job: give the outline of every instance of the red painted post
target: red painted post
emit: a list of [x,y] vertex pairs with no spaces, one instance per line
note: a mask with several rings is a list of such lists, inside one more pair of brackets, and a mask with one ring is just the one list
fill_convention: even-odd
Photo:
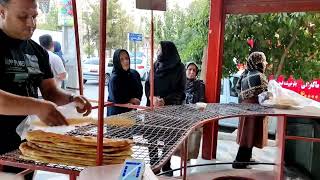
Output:
[[98,140],[97,153],[97,164],[98,166],[102,165],[103,161],[103,140],[104,110],[105,89],[105,61],[106,53],[105,55],[106,49],[106,38],[107,10],[107,0],[100,0],[100,30],[99,35],[100,33],[99,52],[99,92],[98,113],[98,135],[97,142]]
[[[150,44],[151,50],[151,54],[150,58],[151,56],[150,63],[150,73],[149,77],[150,87],[150,106],[152,111],[154,108],[153,104],[154,90],[154,67],[153,63],[154,55],[154,23],[153,10],[151,10],[151,36],[150,40],[151,46]],[[148,96],[147,98],[149,98]]]
[[278,152],[276,161],[276,165],[274,166],[275,178],[277,180],[282,180],[284,176],[284,156],[286,136],[286,127],[287,117],[285,116],[279,116],[277,119],[277,134],[276,138],[278,148]]
[[80,53],[80,46],[79,37],[78,22],[77,9],[76,0],[72,0],[72,4],[73,16],[74,23],[75,39],[76,48],[77,64],[78,71],[79,89],[80,95],[83,95],[83,84],[82,73],[82,69]]
[[[222,71],[222,58],[223,50],[224,32],[225,14],[223,8],[223,0],[211,0],[210,9],[210,20],[209,24],[208,45],[208,49],[206,79],[206,101],[212,103],[219,102],[220,98],[220,94]],[[202,157],[209,160],[215,158],[216,158],[216,151],[218,131],[218,121],[217,121],[204,125],[203,130],[203,138],[202,153]]]

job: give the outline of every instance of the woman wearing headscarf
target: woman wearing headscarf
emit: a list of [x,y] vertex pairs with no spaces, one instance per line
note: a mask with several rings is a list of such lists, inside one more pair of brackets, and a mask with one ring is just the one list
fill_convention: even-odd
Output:
[[195,62],[191,62],[187,64],[186,69],[186,76],[187,78],[185,94],[186,92],[186,104],[194,104],[198,102],[205,102],[205,86],[202,80],[198,80],[197,78],[198,72],[199,71],[198,67]]
[[[185,68],[181,60],[178,52],[176,47],[174,43],[169,41],[161,41],[158,49],[158,53],[157,59],[154,65],[154,96],[158,98],[154,102],[154,106],[173,105],[180,105],[184,102],[185,96],[185,87],[186,81]],[[150,105],[150,81],[148,76],[145,85],[145,91],[147,98],[147,105]]]
[[[154,65],[154,94],[155,98],[154,102],[154,106],[179,105],[183,104],[185,97],[185,93],[186,77],[184,64],[182,63],[178,52],[176,47],[174,43],[169,41],[161,41],[158,50],[158,54],[157,59]],[[151,163],[154,163],[158,161],[157,155],[158,149],[153,147],[149,147],[149,150],[151,159]],[[150,105],[150,77],[148,77],[145,84],[145,91],[147,99],[147,105]],[[172,170],[170,160],[162,168],[163,171],[167,171]],[[174,174],[171,172],[167,174],[171,176]]]
[[[262,148],[266,145],[268,137],[268,123],[265,117],[257,117],[252,116],[240,118],[238,130],[237,142],[239,145],[239,147],[237,155],[232,168],[242,169],[247,168],[248,165],[240,162],[250,162],[252,155],[252,150],[254,146],[258,148]],[[267,90],[267,86],[268,84],[266,76],[264,74],[266,69],[267,63],[265,54],[262,52],[254,52],[249,55],[247,62],[247,67],[241,76],[237,84],[237,90],[240,91],[239,97],[240,103],[258,103],[258,95],[263,92]]]
[[53,43],[54,47],[54,51],[53,52],[60,57],[62,61],[64,66],[65,66],[65,62],[66,63],[64,58],[63,55],[61,48],[61,44],[59,42],[55,41]]
[[[114,52],[113,59],[113,69],[108,85],[108,101],[119,104],[125,104],[129,103],[135,105],[139,105],[143,94],[143,88],[141,83],[141,79],[139,74],[136,70],[130,69],[130,59],[129,55],[127,51],[123,49],[119,49]],[[107,107],[107,116],[109,116],[124,113],[132,110],[131,108],[119,107]]]
[[[63,56],[63,54],[61,48],[61,44],[59,42],[55,41],[53,41],[54,50],[53,52],[61,58],[64,68],[66,63],[66,62]],[[61,88],[64,89],[66,89],[66,80],[63,80],[61,84]]]

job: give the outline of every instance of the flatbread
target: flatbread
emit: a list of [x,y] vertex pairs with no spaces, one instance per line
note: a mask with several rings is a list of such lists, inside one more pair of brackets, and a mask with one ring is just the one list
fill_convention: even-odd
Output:
[[[97,138],[95,137],[83,136],[75,137],[67,135],[63,135],[49,132],[45,132],[40,130],[37,130],[33,131],[29,131],[26,136],[27,141],[42,141],[58,143],[65,143],[81,145],[87,145],[96,146],[97,144]],[[117,147],[126,146],[127,146],[133,143],[132,140],[126,139],[110,139],[104,138],[103,141],[103,146]]]
[[[52,159],[59,160],[52,163],[57,163],[57,162],[61,163],[68,162],[74,162],[78,163],[82,161],[85,161],[81,164],[87,164],[87,162],[92,162],[94,165],[96,161],[96,157],[92,157],[87,155],[81,155],[76,156],[75,154],[71,155],[67,155],[64,153],[58,152],[60,153],[50,153],[28,146],[29,145],[25,142],[21,144],[19,148],[23,155],[28,157],[35,158],[31,160],[38,160],[42,158],[46,158],[48,160]],[[117,158],[113,159],[103,159],[103,163],[106,164],[122,163],[125,159],[124,158],[120,159],[115,159]],[[89,165],[91,164],[89,163],[88,163]]]
[[72,166],[84,167],[89,166],[94,166],[94,163],[87,161],[73,161],[65,160],[63,161],[58,159],[47,157],[39,157],[41,156],[36,157],[24,155],[21,155],[20,158],[25,160],[38,161],[43,163],[47,163],[62,164]]
[[[30,143],[32,142],[27,142],[27,146],[35,150],[41,151],[52,154],[64,156],[82,156],[90,158],[96,158],[97,154],[95,153],[82,152],[78,151],[79,152],[71,152],[67,150],[63,149],[58,150],[60,149],[46,148],[40,147],[36,144]],[[132,153],[131,149],[126,151],[119,151],[115,152],[112,154],[108,154],[104,153],[103,156],[104,159],[126,159],[130,157],[131,157]]]
[[109,126],[131,127],[136,124],[136,121],[133,119],[123,116],[112,116],[109,118],[105,118],[104,120],[104,124],[108,125]]
[[[48,142],[34,141],[30,141],[30,142],[35,144],[40,147],[45,148],[53,148],[59,151],[60,150],[66,150],[69,152],[75,152],[75,153],[79,152],[83,152],[92,153],[96,154],[97,148],[96,146],[82,146],[70,145],[66,143],[54,143]],[[117,147],[104,147],[103,152],[106,153],[111,153],[119,151],[126,151],[131,149],[132,147],[130,144],[129,146]]]
[[[114,117],[109,117],[104,119],[104,124],[108,125],[109,126],[128,127],[130,127],[137,123],[136,122],[135,120],[124,116],[112,116]],[[82,118],[74,118],[66,119],[66,122],[67,120],[69,126],[80,126],[90,124],[98,124],[98,120],[90,117],[84,117]],[[39,120],[36,120],[31,122],[33,126],[42,127],[48,127],[46,124]]]
[[[96,162],[86,161],[80,161],[64,159],[60,159],[49,157],[33,156],[21,155],[20,158],[25,160],[38,161],[44,163],[49,163],[60,164],[72,166],[84,167],[89,166],[96,166]],[[119,160],[113,160],[110,162],[103,162],[103,165],[117,164],[121,164],[125,161]]]

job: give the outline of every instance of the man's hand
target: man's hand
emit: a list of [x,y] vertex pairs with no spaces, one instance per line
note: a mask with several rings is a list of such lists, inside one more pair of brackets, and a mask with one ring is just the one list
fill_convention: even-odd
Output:
[[57,105],[49,101],[42,101],[41,103],[40,101],[39,107],[35,107],[37,108],[39,112],[36,114],[40,119],[43,122],[47,125],[49,126],[53,126],[68,125],[68,124],[65,117],[57,110]]
[[164,106],[165,104],[164,99],[159,97],[153,97],[153,105],[156,107]]
[[77,110],[80,113],[84,115],[82,116],[87,116],[91,113],[92,107],[91,103],[84,97],[82,96],[74,96],[73,98],[73,102],[75,102]]
[[133,104],[134,105],[140,105],[140,100],[136,98],[131,98],[133,99],[130,99],[129,103]]

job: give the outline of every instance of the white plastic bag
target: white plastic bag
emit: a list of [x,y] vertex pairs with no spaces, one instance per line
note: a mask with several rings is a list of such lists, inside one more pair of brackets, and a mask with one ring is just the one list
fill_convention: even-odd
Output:
[[307,106],[311,106],[320,108],[320,103],[317,102],[313,100],[307,98],[295,92],[281,87],[282,86],[275,81],[276,80],[270,80],[268,84],[268,92],[264,92],[262,93],[258,96],[259,100],[259,104],[263,105],[264,106],[272,107],[284,109],[288,109],[292,108],[295,109],[299,109],[303,108]]
[[[21,140],[24,140],[28,131],[39,129],[49,132],[61,133],[62,134],[66,132],[74,129],[74,127],[68,126],[60,127],[62,126],[56,127],[43,127],[35,126],[34,123],[35,125],[37,121],[40,121],[39,117],[35,115],[29,115],[17,126],[16,131],[19,136],[20,136]],[[57,110],[61,112],[63,116],[67,119],[78,118],[83,117],[82,114],[78,113],[76,109],[76,104],[74,103],[70,103],[65,105],[57,107]]]

